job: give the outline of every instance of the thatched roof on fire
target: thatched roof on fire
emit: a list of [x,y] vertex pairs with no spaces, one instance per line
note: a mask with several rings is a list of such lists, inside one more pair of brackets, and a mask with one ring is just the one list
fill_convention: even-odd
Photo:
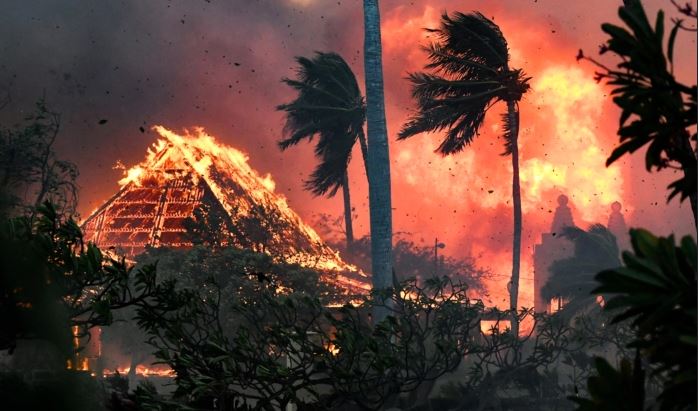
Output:
[[336,273],[336,283],[351,292],[368,290],[368,278],[356,268],[345,263],[288,205],[284,197],[274,192],[274,183],[270,176],[262,177],[249,166],[246,155],[236,149],[219,144],[201,129],[181,136],[158,125],[155,129],[162,138],[150,148],[144,161],[127,171],[127,176],[120,181],[121,189],[82,223],[86,239],[104,248],[112,248],[131,256],[141,253],[149,246],[188,247],[192,245],[191,231],[184,225],[196,216],[219,216],[221,223],[210,230],[224,230],[228,239],[236,245],[261,251],[289,262]]

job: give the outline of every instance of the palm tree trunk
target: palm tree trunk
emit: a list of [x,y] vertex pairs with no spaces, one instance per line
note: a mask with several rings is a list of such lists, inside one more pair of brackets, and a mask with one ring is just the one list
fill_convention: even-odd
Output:
[[[364,51],[365,79],[367,104],[368,164],[370,222],[373,288],[377,290],[389,288],[392,282],[392,220],[390,166],[384,103],[380,22],[378,0],[364,0],[364,26],[365,32]],[[387,309],[374,309],[374,321],[379,321],[387,315]]]
[[519,173],[518,141],[519,121],[519,114],[516,102],[508,100],[507,105],[508,109],[509,123],[512,128],[512,151],[511,155],[512,159],[513,178],[512,185],[512,193],[514,212],[513,246],[512,255],[512,273],[510,287],[510,308],[513,312],[512,319],[512,331],[515,336],[518,336],[519,327],[517,314],[518,306],[519,279],[521,242],[522,220],[521,199]]
[[347,251],[351,251],[353,247],[354,237],[353,231],[352,216],[351,203],[349,185],[348,176],[348,172],[345,170],[342,187],[343,191],[344,211],[345,224],[346,242]]

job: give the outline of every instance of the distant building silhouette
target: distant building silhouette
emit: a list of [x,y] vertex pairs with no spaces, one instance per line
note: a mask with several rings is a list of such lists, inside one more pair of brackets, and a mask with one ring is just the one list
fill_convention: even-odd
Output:
[[[572,242],[561,236],[565,227],[571,227],[575,226],[571,210],[568,204],[569,200],[567,196],[561,194],[558,198],[558,205],[554,214],[550,232],[541,234],[541,243],[534,246],[534,308],[536,312],[551,312],[550,302],[543,299],[541,295],[541,290],[551,276],[549,269],[553,262],[572,256],[574,252],[574,246]],[[622,204],[617,201],[612,204],[607,226],[609,230],[616,238],[618,245],[621,250],[629,248],[629,237],[625,219],[622,213]]]
[[571,256],[574,250],[571,242],[561,236],[562,232],[565,227],[571,227],[575,225],[571,211],[568,205],[569,199],[564,195],[560,195],[557,200],[558,206],[555,211],[551,227],[551,232],[542,234],[541,243],[534,246],[534,308],[536,312],[549,312],[549,301],[545,301],[541,295],[540,291],[551,275],[549,271],[550,266],[554,261]]
[[609,230],[615,237],[620,250],[625,250],[630,248],[628,230],[622,210],[622,204],[617,201],[611,204],[611,213],[609,217],[607,226]]
[[560,195],[557,200],[558,202],[558,206],[555,212],[551,228],[553,235],[559,235],[565,227],[571,227],[575,226],[571,210],[568,205],[569,200],[566,195]]

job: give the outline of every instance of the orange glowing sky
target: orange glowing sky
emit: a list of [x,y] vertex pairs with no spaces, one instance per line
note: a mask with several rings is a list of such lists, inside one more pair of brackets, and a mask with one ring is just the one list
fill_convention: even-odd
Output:
[[[118,160],[129,166],[139,162],[156,136],[137,130],[157,123],[175,129],[200,125],[222,142],[248,152],[251,165],[262,174],[272,173],[277,191],[288,196],[290,206],[309,221],[318,212],[341,213],[341,198],[315,199],[301,188],[314,165],[312,146],[300,146],[281,155],[274,143],[280,136],[283,118],[273,107],[293,97],[280,78],[293,75],[293,56],[333,50],[345,56],[363,84],[361,5],[359,1],[287,0],[204,2],[131,1],[81,8],[76,0],[61,8],[47,1],[31,6],[17,5],[0,18],[0,50],[13,58],[0,68],[0,85],[11,81],[15,90],[32,90],[39,96],[42,89],[64,114],[64,138],[61,149],[81,167],[81,213],[86,214],[115,191],[122,172],[111,168]],[[495,272],[495,281],[488,285],[494,303],[505,303],[511,256],[510,158],[498,155],[502,152],[497,111],[493,111],[476,141],[462,153],[445,159],[433,153],[440,135],[417,136],[403,143],[394,138],[413,106],[405,75],[422,67],[426,59],[419,46],[429,39],[422,28],[436,26],[442,11],[480,11],[497,22],[510,43],[512,66],[523,68],[532,78],[532,89],[521,104],[521,175],[524,218],[522,260],[522,304],[531,305],[532,251],[542,232],[548,231],[558,194],[567,193],[578,225],[607,221],[610,203],[620,199],[629,225],[641,225],[662,233],[691,231],[689,204],[665,203],[665,188],[672,176],[646,174],[641,153],[605,169],[604,162],[615,143],[618,112],[608,97],[608,88],[593,81],[593,68],[574,59],[579,47],[592,54],[605,37],[598,26],[605,21],[616,21],[617,1],[564,2],[559,0],[459,1],[381,0],[386,103],[393,183],[394,231],[410,233],[417,242],[431,243],[435,237],[447,244],[444,252],[454,256],[473,256]],[[367,233],[367,190],[358,148],[349,172],[356,212],[355,231]],[[684,34],[677,44],[678,74],[693,85],[696,75],[696,35]],[[647,1],[650,16],[660,7],[670,9],[669,1]],[[102,127],[96,124],[102,117],[110,121]]]

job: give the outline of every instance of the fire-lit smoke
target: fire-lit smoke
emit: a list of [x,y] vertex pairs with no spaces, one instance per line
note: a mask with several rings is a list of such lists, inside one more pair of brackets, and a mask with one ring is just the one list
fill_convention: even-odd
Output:
[[[0,117],[32,107],[36,97],[44,95],[64,120],[57,143],[63,155],[80,166],[80,209],[84,216],[115,193],[119,172],[108,167],[119,159],[128,165],[137,163],[154,138],[148,127],[157,121],[179,130],[199,123],[225,143],[249,153],[251,167],[275,178],[276,192],[286,195],[289,205],[307,222],[318,212],[340,215],[342,208],[341,195],[329,200],[314,197],[302,188],[315,163],[313,148],[305,143],[292,152],[280,152],[275,143],[282,135],[283,117],[274,107],[293,98],[293,91],[278,80],[294,76],[294,56],[310,56],[315,50],[335,51],[344,56],[363,85],[363,41],[362,10],[360,1],[274,0],[215,2],[121,2],[82,7],[79,0],[64,0],[61,7],[24,1],[9,9],[0,27],[0,41],[8,58],[0,68],[0,86],[12,83],[13,106],[0,111]],[[617,9],[622,1],[590,0],[583,2],[538,1],[384,0],[381,7],[386,108],[391,154],[394,232],[409,232],[417,243],[433,244],[434,236],[447,245],[441,252],[454,256],[472,256],[495,275],[489,289],[493,302],[507,306],[506,285],[510,275],[512,219],[510,158],[502,157],[498,112],[492,111],[478,139],[460,154],[444,158],[432,153],[441,136],[417,136],[406,142],[395,142],[395,135],[414,106],[405,77],[408,72],[422,70],[426,55],[419,47],[432,39],[422,28],[436,27],[442,12],[479,10],[499,24],[509,43],[512,67],[521,68],[532,77],[532,90],[521,103],[521,161],[524,214],[522,261],[522,303],[530,305],[533,246],[550,227],[558,193],[568,194],[576,223],[606,222],[609,201],[620,200],[629,225],[648,227],[665,235],[674,230],[684,235],[691,228],[690,207],[663,204],[669,179],[645,173],[641,151],[607,170],[603,164],[617,140],[618,113],[604,86],[593,82],[593,68],[573,58],[581,47],[589,55],[607,38],[599,28],[602,22],[618,22]],[[358,148],[349,170],[357,235],[368,234],[368,205],[366,180]],[[675,72],[687,83],[695,84],[696,56],[695,37],[677,36]],[[646,0],[650,17],[663,7],[668,17],[677,17],[667,0]],[[45,50],[61,50],[47,60]]]
[[[525,232],[522,254],[522,304],[530,304],[532,271],[532,246],[550,226],[557,196],[563,192],[569,196],[575,209],[575,222],[581,226],[594,222],[606,223],[611,203],[623,199],[623,178],[620,168],[604,168],[609,136],[599,134],[605,97],[603,88],[579,68],[559,65],[546,68],[533,82],[533,90],[523,105],[522,126],[525,130],[520,136],[521,180]],[[410,191],[419,193],[431,207],[440,207],[452,222],[440,218],[436,224],[456,228],[445,233],[494,270],[495,278],[489,285],[490,291],[500,305],[507,299],[502,285],[511,271],[511,160],[499,155],[503,149],[498,135],[500,128],[497,115],[493,115],[478,141],[457,155],[439,158],[432,153],[441,137],[437,135],[424,136],[420,144],[396,145],[396,175],[409,186]]]
[[[542,136],[545,143],[544,155],[529,158],[523,161],[521,168],[521,181],[526,190],[523,205],[525,213],[534,211],[544,198],[561,191],[567,192],[577,208],[577,216],[580,220],[590,222],[605,221],[611,203],[623,198],[623,178],[618,167],[604,167],[607,156],[607,143],[603,141],[605,136],[599,135],[602,110],[606,97],[601,86],[595,82],[581,68],[553,66],[542,72],[533,84],[534,93],[532,99],[541,111],[548,113],[553,131],[550,136]],[[526,138],[535,140],[538,136],[533,130]],[[524,140],[522,151],[526,150]]]
[[[611,105],[604,85],[594,82],[591,68],[578,66],[574,60],[574,49],[563,45],[542,50],[540,45],[550,41],[544,27],[525,25],[504,13],[495,19],[508,36],[513,67],[522,67],[532,78],[532,88],[521,103],[520,164],[523,217],[523,232],[520,305],[532,306],[533,247],[543,233],[549,231],[558,196],[563,193],[569,196],[576,224],[583,227],[590,223],[607,223],[611,202],[622,201],[626,213],[634,208],[625,198],[624,173],[619,167],[605,168],[605,161],[616,139],[614,125],[617,112]],[[395,213],[395,226],[423,237],[434,236],[447,243],[446,252],[452,255],[471,255],[481,264],[492,269],[492,277],[486,284],[489,294],[486,300],[501,307],[508,306],[507,284],[511,275],[512,236],[513,226],[511,195],[512,173],[511,157],[503,157],[500,117],[503,107],[497,107],[490,112],[481,133],[472,144],[457,154],[443,158],[433,152],[443,138],[441,134],[422,135],[392,145]],[[440,13],[426,5],[419,14],[407,9],[398,9],[385,20],[386,61],[397,59],[407,71],[424,70],[425,54],[411,46],[415,41],[424,44],[430,40],[421,27],[436,27]],[[406,112],[403,105],[415,107],[406,92],[394,88],[393,101],[388,102],[389,130],[399,130]]]

